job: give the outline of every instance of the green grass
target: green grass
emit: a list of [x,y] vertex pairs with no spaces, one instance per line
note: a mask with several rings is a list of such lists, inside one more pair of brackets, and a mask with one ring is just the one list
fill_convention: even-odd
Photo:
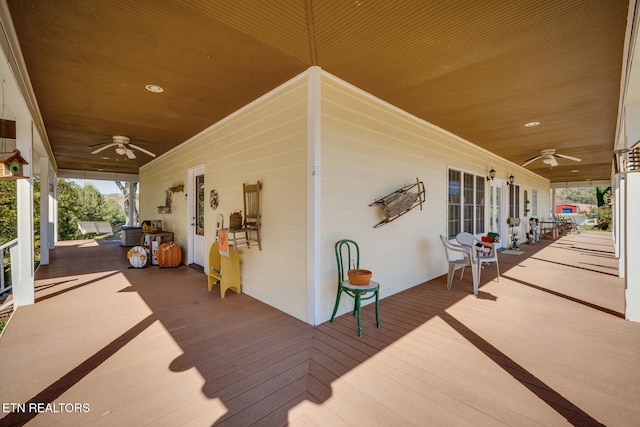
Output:
[[596,226],[585,225],[581,225],[579,226],[580,230],[589,231],[605,231],[610,232],[611,230],[609,229],[605,230],[601,230]]

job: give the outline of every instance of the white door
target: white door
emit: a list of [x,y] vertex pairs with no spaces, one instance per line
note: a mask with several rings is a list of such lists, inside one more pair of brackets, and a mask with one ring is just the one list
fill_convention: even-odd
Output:
[[205,223],[204,219],[205,213],[205,197],[204,166],[200,166],[189,170],[189,187],[188,192],[189,214],[189,225],[190,229],[188,263],[203,267],[205,266]]
[[497,248],[505,247],[505,239],[507,239],[506,226],[506,220],[504,214],[504,190],[503,192],[504,182],[497,179],[491,181],[491,185],[489,202],[489,231],[497,233],[500,235],[500,240]]

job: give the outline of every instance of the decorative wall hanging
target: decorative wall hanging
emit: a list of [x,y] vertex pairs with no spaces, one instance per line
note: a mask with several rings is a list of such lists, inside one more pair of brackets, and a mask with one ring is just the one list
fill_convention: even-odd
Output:
[[380,205],[383,209],[384,219],[373,227],[376,228],[393,221],[418,206],[422,209],[422,205],[426,200],[426,194],[423,182],[416,178],[416,183],[405,186],[380,199],[378,199],[368,206]]
[[218,206],[219,202],[219,197],[218,193],[215,189],[215,188],[211,190],[209,199],[211,208],[214,210],[216,210]]
[[162,213],[170,214],[171,212],[172,198],[172,190],[168,190],[164,192],[166,197],[165,200],[165,205],[163,206],[158,206],[157,208],[159,213],[164,214]]
[[165,191],[165,205],[161,206],[157,206],[158,213],[163,213],[170,214],[172,210],[171,211],[172,203],[172,194],[178,192],[184,192],[184,183],[176,186],[172,187]]

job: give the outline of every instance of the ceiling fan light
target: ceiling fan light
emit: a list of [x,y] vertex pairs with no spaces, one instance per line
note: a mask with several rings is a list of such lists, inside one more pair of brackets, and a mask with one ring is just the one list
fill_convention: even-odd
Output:
[[122,155],[124,155],[126,153],[126,149],[123,147],[117,147],[115,150],[117,154]]

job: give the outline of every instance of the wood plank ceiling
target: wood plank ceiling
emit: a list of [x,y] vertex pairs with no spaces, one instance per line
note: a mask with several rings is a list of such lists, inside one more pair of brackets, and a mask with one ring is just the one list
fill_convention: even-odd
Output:
[[[126,135],[138,146],[160,155],[314,64],[356,86],[520,165],[546,148],[583,159],[578,163],[560,158],[553,169],[539,160],[527,167],[554,182],[609,179],[615,135],[628,2],[623,0],[594,1],[572,0],[557,1],[387,0],[208,1],[198,0],[181,2],[76,0],[7,0],[8,5],[58,168],[136,173],[151,157],[138,151],[136,160],[117,155],[112,148],[92,156],[89,146],[110,140],[112,135]],[[166,90],[159,95],[145,90],[145,85],[158,84]],[[539,121],[541,125],[527,129],[525,122]]]

